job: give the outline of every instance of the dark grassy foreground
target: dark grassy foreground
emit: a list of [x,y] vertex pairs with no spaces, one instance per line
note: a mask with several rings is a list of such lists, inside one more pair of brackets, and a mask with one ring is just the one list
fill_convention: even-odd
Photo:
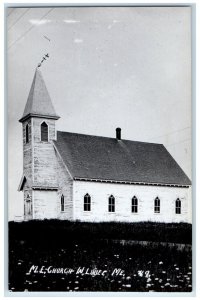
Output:
[[[121,223],[98,223],[94,224],[53,220],[34,221],[19,223],[9,222],[9,290],[14,291],[111,291],[142,291],[189,292],[192,288],[192,257],[191,250],[184,248],[180,250],[175,246],[163,245],[150,243],[147,247],[141,244],[133,245],[113,243],[111,239],[133,240],[190,244],[192,233],[191,225],[185,224],[137,223],[133,224]],[[82,267],[82,274],[78,273],[78,267]],[[119,273],[115,272],[117,268]]]

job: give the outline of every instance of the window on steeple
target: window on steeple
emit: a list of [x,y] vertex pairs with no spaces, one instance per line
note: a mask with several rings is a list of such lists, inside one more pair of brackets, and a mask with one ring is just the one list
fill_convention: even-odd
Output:
[[48,124],[47,126],[46,122],[43,122],[41,125],[41,141],[48,142]]
[[28,123],[25,128],[25,133],[26,143],[29,143],[29,128]]

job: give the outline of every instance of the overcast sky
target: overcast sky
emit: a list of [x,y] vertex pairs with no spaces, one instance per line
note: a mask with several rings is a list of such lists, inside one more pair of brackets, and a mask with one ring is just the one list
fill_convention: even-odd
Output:
[[22,116],[36,67],[41,60],[44,54],[49,53],[49,59],[45,61],[40,68],[57,114],[61,117],[57,122],[57,130],[105,136],[115,137],[115,127],[122,127],[122,138],[132,140],[163,143],[187,175],[191,178],[191,21],[190,8],[184,7],[149,7],[77,8],[26,8],[7,9],[7,68],[8,76],[7,80],[8,92],[8,127],[9,201],[9,218],[13,219],[15,215],[23,214],[23,194],[17,190],[23,172],[22,163],[22,132],[21,125],[18,121]]

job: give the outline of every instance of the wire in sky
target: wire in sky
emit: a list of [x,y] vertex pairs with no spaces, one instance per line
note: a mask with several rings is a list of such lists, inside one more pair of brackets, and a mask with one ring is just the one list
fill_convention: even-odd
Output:
[[[16,43],[20,40],[29,32],[37,25],[32,25],[28,30],[23,33],[25,34],[23,34],[15,41],[7,48],[9,49],[15,45],[15,43]],[[54,8],[51,8],[48,12],[43,15],[39,20],[40,21],[50,13]]]
[[29,8],[28,8],[24,11],[26,12],[23,12],[20,16],[8,29],[9,30],[23,17],[27,12],[27,11],[31,9]]

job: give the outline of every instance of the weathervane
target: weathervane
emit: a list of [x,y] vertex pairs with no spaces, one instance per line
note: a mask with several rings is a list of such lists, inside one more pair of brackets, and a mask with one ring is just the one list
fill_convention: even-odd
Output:
[[41,66],[45,59],[46,60],[48,57],[49,59],[49,54],[48,53],[44,55],[41,61],[38,65],[38,68],[41,67]]

